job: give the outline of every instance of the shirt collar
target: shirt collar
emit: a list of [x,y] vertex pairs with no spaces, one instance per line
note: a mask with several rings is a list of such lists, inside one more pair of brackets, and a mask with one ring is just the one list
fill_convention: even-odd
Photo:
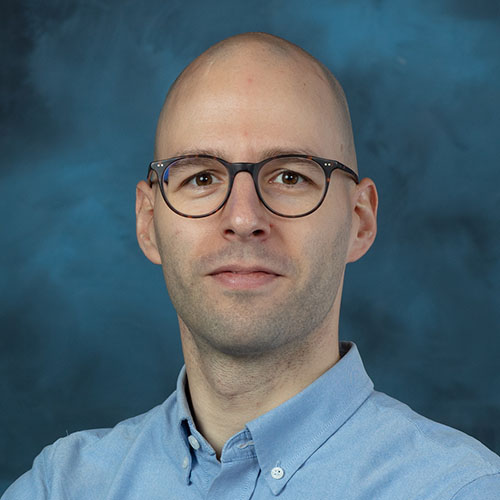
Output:
[[[299,467],[331,436],[349,419],[373,391],[374,385],[365,370],[356,345],[352,342],[340,342],[339,349],[341,358],[336,364],[302,391],[284,403],[247,424],[252,436],[261,470],[272,492],[276,495],[280,492]],[[284,472],[282,479],[276,480],[271,475],[271,471],[278,465]]]
[[[365,370],[356,343],[342,340],[339,344],[340,359],[336,364],[302,391],[287,401],[270,411],[247,423],[246,430],[250,432],[261,471],[273,494],[278,495],[293,475],[311,455],[351,417],[373,391],[374,385]],[[197,434],[186,395],[186,370],[183,366],[177,381],[177,423],[184,444],[182,452],[188,459],[185,478],[188,482],[191,468],[191,456],[187,442],[189,428]],[[272,478],[271,471],[277,466],[285,472],[280,480]]]

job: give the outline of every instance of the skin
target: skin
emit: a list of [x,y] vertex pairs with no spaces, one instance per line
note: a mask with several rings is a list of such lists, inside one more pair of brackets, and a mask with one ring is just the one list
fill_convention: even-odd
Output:
[[[151,188],[144,180],[138,183],[136,192],[137,236],[141,249],[153,263],[161,265],[170,297],[177,312],[186,367],[193,415],[198,429],[220,457],[225,442],[249,421],[279,405],[299,392],[339,361],[338,326],[345,265],[363,256],[375,240],[378,197],[373,180],[364,177],[358,186],[347,175],[335,171],[324,203],[313,213],[303,218],[289,219],[272,214],[259,202],[250,173],[237,174],[230,198],[220,211],[206,218],[188,219],[174,213],[166,205],[155,183]],[[220,51],[209,50],[190,65],[169,94],[159,120],[155,149],[156,160],[203,150],[231,161],[257,162],[268,156],[270,151],[303,152],[338,160],[356,170],[356,160],[346,105],[314,60],[286,41],[256,34],[235,37],[219,44]],[[255,289],[228,290],[207,274],[219,266],[238,263],[247,266],[262,264],[281,274],[269,285]]]

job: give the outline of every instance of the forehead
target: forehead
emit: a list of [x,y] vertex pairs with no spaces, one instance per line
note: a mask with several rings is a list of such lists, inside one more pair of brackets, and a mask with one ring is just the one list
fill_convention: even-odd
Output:
[[334,153],[336,129],[334,114],[335,103],[325,79],[313,64],[299,58],[278,58],[274,55],[255,50],[198,65],[189,71],[170,99],[168,106],[161,114],[157,134],[157,156],[164,158],[191,149],[205,149],[216,148],[221,151],[227,151],[226,158],[243,161],[248,158],[229,158],[228,155],[258,155],[259,151],[277,148],[309,150],[313,154],[328,156]]

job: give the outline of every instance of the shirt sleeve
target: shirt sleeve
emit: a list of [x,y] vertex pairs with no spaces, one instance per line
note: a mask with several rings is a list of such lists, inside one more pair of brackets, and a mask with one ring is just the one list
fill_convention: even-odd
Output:
[[482,476],[469,483],[463,487],[453,496],[451,500],[500,500],[500,473]]
[[32,468],[17,479],[4,493],[1,497],[0,500],[44,500],[49,498],[49,489],[46,481],[45,466],[45,449],[35,458]]

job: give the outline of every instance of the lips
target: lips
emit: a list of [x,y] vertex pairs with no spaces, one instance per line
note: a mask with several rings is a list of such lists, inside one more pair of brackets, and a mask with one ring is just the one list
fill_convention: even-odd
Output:
[[268,293],[274,289],[269,288],[277,285],[280,281],[281,275],[277,274],[274,270],[260,266],[245,267],[237,265],[233,266],[223,266],[214,270],[209,276],[219,286],[226,291],[247,291],[253,293]]
[[224,273],[247,274],[258,273],[265,273],[273,275],[280,276],[280,273],[268,268],[261,266],[243,266],[235,264],[236,265],[229,265],[221,266],[208,274],[213,275]]

